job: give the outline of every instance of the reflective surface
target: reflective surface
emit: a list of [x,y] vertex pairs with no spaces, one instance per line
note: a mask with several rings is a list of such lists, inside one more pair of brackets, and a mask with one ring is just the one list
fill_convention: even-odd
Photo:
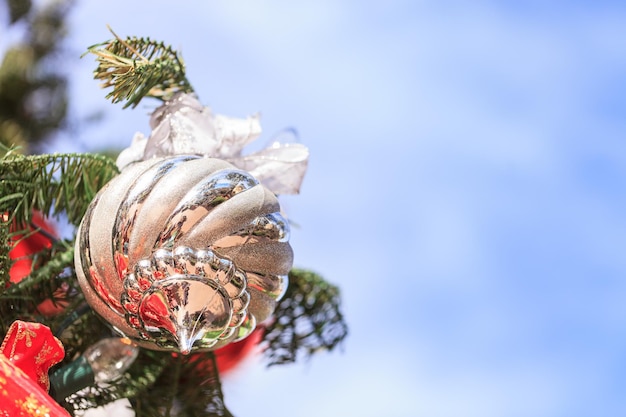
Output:
[[138,355],[139,350],[129,339],[123,338],[105,338],[86,349],[83,355],[91,367],[94,374],[94,378],[96,382],[101,383],[111,381],[122,376],[127,369],[132,365]]
[[[195,344],[197,348],[210,348],[220,340],[229,339],[246,319],[250,296],[246,289],[246,275],[228,260],[206,250],[195,252],[192,248],[178,247],[173,253],[163,249],[157,250],[151,260],[143,260],[137,263],[134,273],[128,274],[124,280],[124,289],[121,300],[126,319],[138,332],[139,338],[148,341],[154,340],[161,348],[176,348],[183,353],[188,354]],[[249,332],[238,332],[238,337],[245,337]]]
[[238,170],[221,160],[186,155],[166,158],[157,158],[131,165],[102,189],[88,210],[79,230],[75,259],[78,279],[89,304],[117,330],[143,347],[188,353],[194,350],[213,349],[248,335],[259,322],[267,318],[286,289],[288,272],[292,266],[293,255],[289,242],[289,224],[281,215],[276,197],[248,173]]

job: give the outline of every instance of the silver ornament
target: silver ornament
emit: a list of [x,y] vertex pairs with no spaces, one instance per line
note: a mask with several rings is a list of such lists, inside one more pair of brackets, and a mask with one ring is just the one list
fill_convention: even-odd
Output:
[[195,350],[211,350],[247,336],[255,326],[269,316],[286,290],[288,273],[292,266],[293,254],[289,242],[289,225],[282,215],[276,196],[249,174],[222,160],[192,155],[181,155],[147,160],[130,165],[100,191],[90,206],[80,226],[76,241],[75,262],[78,279],[87,300],[94,310],[118,331],[144,348],[179,351],[185,354]]

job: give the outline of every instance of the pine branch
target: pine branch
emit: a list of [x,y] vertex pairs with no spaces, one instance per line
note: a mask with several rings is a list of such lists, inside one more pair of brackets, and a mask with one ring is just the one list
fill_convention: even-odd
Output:
[[213,352],[198,353],[190,356],[173,355],[160,352],[150,352],[151,355],[166,355],[167,362],[153,385],[130,399],[137,417],[233,417],[224,405],[223,395]]
[[[163,352],[155,352],[141,349],[138,357],[126,373],[120,378],[110,382],[105,385],[95,385],[91,386],[77,394],[73,395],[66,400],[67,408],[76,411],[87,410],[105,405],[120,398],[127,398],[131,399],[144,393],[151,388],[159,376],[170,363],[172,358],[170,354]],[[153,403],[159,403],[159,399],[155,399]],[[136,417],[142,417],[138,413]]]
[[294,362],[301,356],[309,357],[319,350],[333,350],[347,335],[347,326],[339,309],[340,303],[340,293],[338,288],[328,283],[320,276],[310,271],[298,269],[293,269],[289,274],[289,286],[287,292],[277,307],[274,313],[276,319],[268,326],[263,339],[267,344],[264,354],[269,361],[269,366]]
[[141,349],[138,357],[131,367],[120,379],[111,382],[106,386],[93,386],[78,395],[74,395],[67,400],[70,410],[85,410],[104,405],[119,398],[128,398],[137,417],[233,417],[224,405],[223,395],[213,352],[198,353],[188,356],[177,355],[169,352],[161,352]]
[[93,154],[51,154],[24,156],[10,152],[0,159],[0,209],[0,213],[8,213],[10,223],[20,225],[29,224],[33,211],[38,211],[55,216],[64,211],[67,215],[69,222],[75,225],[79,224],[88,206],[98,190],[120,171],[110,158]]
[[131,106],[136,107],[144,97],[151,97],[166,100],[177,92],[194,92],[186,77],[184,62],[177,52],[163,43],[146,38],[128,37],[124,41],[111,30],[115,38],[88,48],[88,53],[95,54],[98,66],[94,72],[94,78],[103,81],[101,85],[104,88],[113,87],[113,90],[105,97],[115,103],[126,100],[125,108]]
[[[38,265],[36,269],[32,271],[30,275],[18,283],[9,286],[9,287],[0,289],[0,300],[5,297],[8,298],[15,296],[34,286],[51,282],[54,277],[58,276],[68,268],[72,268],[74,264],[74,253],[73,242],[65,240],[59,242],[55,245],[53,250],[44,250],[43,253],[32,254],[33,265]],[[46,298],[53,296],[52,291],[49,291]]]

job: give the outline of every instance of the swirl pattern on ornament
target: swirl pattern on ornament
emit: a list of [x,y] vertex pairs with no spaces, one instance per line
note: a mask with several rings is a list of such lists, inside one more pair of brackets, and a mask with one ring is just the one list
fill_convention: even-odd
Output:
[[237,169],[225,161],[193,155],[151,159],[131,165],[102,189],[88,210],[79,230],[76,255],[77,274],[87,302],[119,332],[148,348],[184,352],[213,349],[248,335],[257,324],[271,314],[287,288],[287,275],[294,259],[289,242],[289,223],[282,217],[276,196],[248,173]]
[[127,274],[128,258],[128,245],[130,238],[129,234],[132,229],[137,212],[141,209],[144,202],[150,192],[158,183],[162,178],[174,169],[181,163],[194,158],[189,156],[172,158],[164,163],[157,164],[141,175],[127,191],[123,203],[118,210],[118,214],[114,228],[116,232],[112,241],[113,251],[119,278],[121,279]]

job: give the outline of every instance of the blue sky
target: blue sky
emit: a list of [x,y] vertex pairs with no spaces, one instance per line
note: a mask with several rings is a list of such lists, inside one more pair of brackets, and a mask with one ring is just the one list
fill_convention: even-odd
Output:
[[235,415],[403,417],[566,417],[625,414],[626,360],[626,151],[623,140],[626,129],[626,7],[619,2],[391,1],[303,1],[124,2],[115,1],[78,3],[71,16],[68,69],[72,72],[73,110],[78,118],[103,110],[106,118],[98,125],[83,124],[74,136],[61,138],[55,150],[92,150],[107,146],[125,147],[136,130],[147,133],[152,102],[131,111],[107,103],[92,76],[92,58],[77,59],[86,46],[108,38],[107,23],[121,35],[151,36],[181,48],[191,79],[202,101],[217,113],[241,117],[261,111],[264,143],[283,128],[295,127],[313,155],[300,196],[283,200],[288,214],[301,226],[292,233],[297,265],[314,269],[341,286],[351,333],[341,353],[321,354],[305,364],[267,369],[254,360],[225,381],[226,402]]

